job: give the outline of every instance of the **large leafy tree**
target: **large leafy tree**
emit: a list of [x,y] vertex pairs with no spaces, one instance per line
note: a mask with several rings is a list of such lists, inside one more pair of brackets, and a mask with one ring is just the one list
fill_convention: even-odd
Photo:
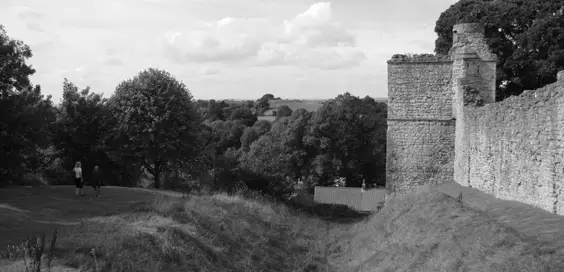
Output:
[[160,176],[170,163],[186,162],[196,157],[201,147],[199,132],[201,121],[191,94],[184,84],[178,81],[168,72],[161,70],[150,68],[141,72],[133,78],[122,82],[116,87],[116,91],[109,101],[113,112],[118,122],[116,132],[123,148],[141,160],[144,166],[154,177],[156,188],[160,188]]
[[257,103],[254,104],[257,115],[258,115],[262,114],[265,110],[269,109],[270,103],[269,105],[269,100],[276,100],[281,98],[277,97],[279,98],[275,98],[273,94],[266,94],[264,95],[255,102]]
[[4,26],[0,25],[0,87],[1,95],[4,96],[8,95],[9,93],[14,94],[25,90],[32,85],[31,84],[29,77],[35,73],[35,69],[25,61],[33,56],[32,52],[29,46],[22,41],[12,39],[7,33]]
[[251,184],[251,187],[258,187],[276,196],[283,197],[292,192],[294,183],[299,178],[309,173],[309,154],[307,148],[303,142],[303,138],[313,114],[303,109],[299,109],[290,116],[282,118],[275,122],[271,130],[250,145],[248,152],[244,153],[239,159],[241,170],[252,173],[260,179],[261,184]]
[[222,101],[218,102],[212,99],[207,105],[207,111],[206,109],[205,119],[209,121],[221,120],[225,120],[227,119],[224,112],[224,109],[229,107],[229,103],[228,105],[225,101]]
[[510,96],[519,94],[528,89],[535,89],[556,81],[556,73],[564,68],[564,0],[461,0],[451,6],[441,14],[436,23],[435,30],[438,36],[435,45],[435,52],[441,54],[447,54],[452,44],[452,26],[458,23],[482,23],[486,29],[485,35],[488,45],[498,57],[497,70],[497,101],[502,100]]
[[290,175],[292,164],[292,152],[271,133],[268,133],[251,144],[250,150],[242,155],[239,159],[239,166],[243,173],[248,173],[256,178],[248,178],[247,185],[252,189],[259,190],[276,197],[287,197],[293,190],[293,183],[286,178]]
[[218,120],[213,122],[209,125],[212,130],[213,139],[216,154],[220,154],[225,152],[229,148],[233,148],[237,149],[241,147],[241,138],[246,128],[246,126],[239,121],[222,121]]
[[259,136],[255,129],[254,129],[250,127],[246,127],[241,137],[241,147],[245,152],[248,151],[249,151],[250,147],[251,144],[259,138]]
[[280,105],[282,106],[279,106],[276,112],[277,113],[276,116],[278,118],[291,116],[293,111],[289,106],[285,105]]
[[246,126],[252,126],[257,120],[257,116],[253,113],[249,107],[241,106],[234,108],[230,115],[229,120],[239,120],[243,124]]
[[0,183],[19,178],[27,170],[35,170],[38,166],[38,150],[49,145],[50,134],[48,129],[55,117],[50,97],[45,98],[42,94],[39,86],[32,87],[29,77],[36,72],[31,65],[26,64],[26,60],[32,57],[31,49],[21,41],[10,38],[3,26],[0,25]]
[[316,150],[316,156],[312,163],[312,169],[314,169],[314,178],[321,184],[330,182],[343,176],[347,181],[347,186],[360,186],[364,178],[367,184],[384,183],[383,177],[385,170],[385,138],[387,109],[384,103],[377,102],[373,99],[368,97],[361,99],[346,93],[326,103],[316,112],[306,137],[306,143]]
[[258,121],[254,123],[252,127],[257,133],[257,134],[259,137],[270,131],[272,125],[269,121],[263,120],[258,120]]
[[56,148],[63,159],[67,167],[71,167],[75,161],[80,160],[86,169],[90,169],[95,164],[105,163],[107,159],[105,155],[105,145],[104,141],[105,137],[112,129],[111,116],[106,104],[107,100],[103,99],[101,95],[90,91],[90,87],[81,90],[73,83],[69,81],[65,78],[63,84],[63,100],[54,127],[54,133],[53,143]]

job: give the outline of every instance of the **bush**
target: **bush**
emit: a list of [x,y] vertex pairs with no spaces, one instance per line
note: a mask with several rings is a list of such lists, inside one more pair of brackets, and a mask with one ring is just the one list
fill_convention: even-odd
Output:
[[49,185],[72,185],[73,183],[71,172],[63,168],[62,161],[61,159],[57,158],[47,167],[43,171],[43,176]]
[[28,173],[23,175],[23,177],[16,182],[15,185],[22,186],[42,186],[47,184],[47,182],[41,174],[37,173]]

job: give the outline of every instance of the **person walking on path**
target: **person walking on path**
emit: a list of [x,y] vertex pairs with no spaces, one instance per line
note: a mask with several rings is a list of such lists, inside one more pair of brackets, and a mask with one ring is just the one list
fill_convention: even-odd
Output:
[[76,195],[79,196],[84,196],[83,185],[83,175],[80,161],[77,161],[73,170],[74,178],[76,189]]
[[93,187],[97,197],[100,197],[101,178],[101,173],[98,165],[95,165],[94,169],[92,173],[91,182],[92,187]]

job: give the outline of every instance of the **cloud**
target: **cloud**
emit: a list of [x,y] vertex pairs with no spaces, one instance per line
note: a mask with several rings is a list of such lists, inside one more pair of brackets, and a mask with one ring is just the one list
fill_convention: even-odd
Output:
[[435,46],[435,44],[433,40],[412,40],[407,43],[418,46],[421,50],[429,51],[433,51]]
[[355,42],[355,37],[345,28],[340,23],[332,21],[332,11],[330,3],[315,3],[307,11],[298,15],[291,20],[284,22],[284,33],[289,40],[295,43],[306,45],[313,47],[324,46],[328,47],[341,45],[354,46]]
[[356,66],[366,59],[365,53],[355,48],[345,46],[325,48],[318,48],[312,49],[302,45],[290,44],[276,44],[272,43],[263,45],[257,59],[261,65],[293,65],[312,68],[329,69],[335,69],[348,68]]
[[216,75],[220,73],[220,70],[217,68],[212,67],[208,66],[204,67],[202,67],[198,72],[199,75],[202,76],[207,76]]
[[45,32],[45,30],[40,26],[41,25],[35,22],[28,22],[26,25],[29,30],[40,32]]
[[106,60],[106,65],[111,66],[123,66],[124,64],[119,58],[113,57],[111,57]]
[[26,28],[32,31],[42,32],[46,31],[41,27],[39,21],[44,18],[44,15],[38,11],[30,8],[26,6],[15,6],[12,8],[16,18],[17,18],[25,22]]
[[187,33],[179,32],[170,32],[165,34],[164,41],[165,55],[173,61],[177,63],[198,62],[224,62],[245,60],[256,55],[262,43],[270,39],[269,35],[268,21],[264,19],[259,18],[237,19],[228,17],[212,23],[201,23],[200,29],[194,30]]
[[23,20],[28,21],[41,19],[44,16],[38,11],[30,8],[26,6],[14,6],[13,8],[15,13],[17,17]]
[[235,18],[229,17],[210,23],[202,22],[200,28],[188,32],[176,31],[171,31],[165,34],[162,40],[164,45],[164,55],[179,65],[192,62],[239,62],[246,61],[256,65],[286,65],[327,69],[349,68],[358,65],[367,58],[362,51],[356,47],[356,40],[354,35],[338,22],[333,21],[331,3],[318,3],[312,5],[308,10],[278,24],[264,18]]

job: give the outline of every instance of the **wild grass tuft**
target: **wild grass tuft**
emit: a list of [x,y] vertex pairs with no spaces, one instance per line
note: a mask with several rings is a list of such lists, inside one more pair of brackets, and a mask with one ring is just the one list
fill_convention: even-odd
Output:
[[40,234],[34,233],[27,237],[25,241],[19,245],[13,246],[9,246],[4,250],[0,252],[0,259],[5,259],[14,261],[22,259],[25,272],[33,272],[50,271],[55,252],[58,235],[58,231],[56,229],[52,234],[49,244],[46,246],[47,239],[44,231]]

